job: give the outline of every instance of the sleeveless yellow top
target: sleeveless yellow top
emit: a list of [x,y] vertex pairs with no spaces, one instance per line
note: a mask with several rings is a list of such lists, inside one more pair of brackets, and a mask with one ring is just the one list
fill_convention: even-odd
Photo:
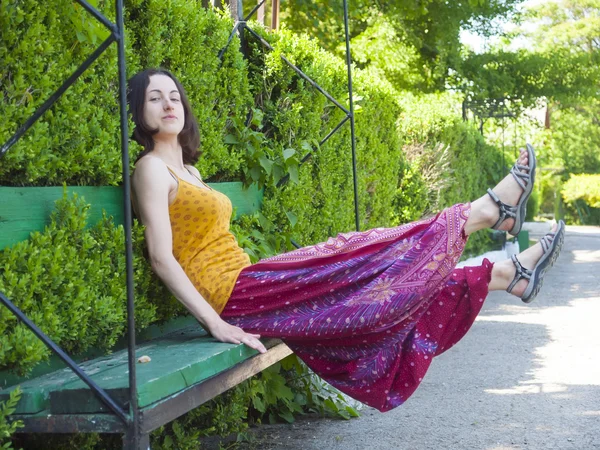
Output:
[[232,204],[227,196],[214,190],[202,182],[205,187],[200,187],[179,178],[170,168],[169,170],[179,183],[175,199],[169,208],[173,242],[173,254],[197,289],[217,313],[221,313],[232,292],[237,279],[242,269],[250,265],[249,257],[239,246],[235,238],[229,230],[230,219],[232,214]]

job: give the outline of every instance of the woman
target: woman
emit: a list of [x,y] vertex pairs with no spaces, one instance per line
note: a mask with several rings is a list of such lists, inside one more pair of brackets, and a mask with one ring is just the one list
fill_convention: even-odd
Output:
[[133,175],[134,207],[144,226],[152,269],[175,295],[218,341],[247,345],[261,352],[267,351],[258,338],[264,336],[281,338],[316,373],[347,394],[384,412],[403,403],[419,385],[433,358],[455,344],[469,330],[489,290],[505,289],[529,303],[540,289],[544,273],[558,256],[564,235],[564,223],[560,223],[537,244],[510,260],[494,264],[485,259],[481,266],[455,269],[469,234],[490,226],[516,234],[521,228],[535,175],[535,156],[532,146],[522,151],[514,168],[495,188],[471,203],[454,205],[432,218],[394,228],[343,234],[324,243],[276,256],[252,265],[229,231],[231,204],[227,198],[206,185],[193,165],[198,159],[198,127],[181,84],[166,70],[146,70],[130,79],[129,104],[135,125],[134,139],[144,146]]

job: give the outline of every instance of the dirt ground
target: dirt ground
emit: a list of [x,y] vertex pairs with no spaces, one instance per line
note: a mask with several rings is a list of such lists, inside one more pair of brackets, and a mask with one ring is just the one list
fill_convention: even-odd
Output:
[[365,407],[360,418],[347,421],[313,418],[300,418],[294,424],[264,425],[253,430],[256,441],[242,448],[271,450],[390,449],[429,450],[436,449],[484,449],[489,450],[522,449],[534,450],[567,449],[583,450],[600,448],[600,227],[568,227],[563,253],[545,281],[543,289],[534,303],[527,306],[504,292],[492,292],[472,329],[458,345],[435,360],[418,390],[404,405],[385,414]]

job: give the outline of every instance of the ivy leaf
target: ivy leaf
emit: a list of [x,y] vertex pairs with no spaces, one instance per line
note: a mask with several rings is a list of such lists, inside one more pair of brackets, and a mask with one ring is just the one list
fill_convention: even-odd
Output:
[[359,417],[360,415],[356,409],[351,406],[347,405],[345,409],[349,414],[350,416],[355,417]]
[[295,420],[295,419],[293,415],[290,411],[285,411],[283,412],[279,412],[279,416],[289,423],[293,423]]
[[250,169],[250,175],[253,181],[259,181],[261,177],[261,171],[259,166],[255,166]]
[[281,366],[284,370],[288,371],[299,365],[299,363],[296,356],[292,354],[285,358],[280,361],[281,365]]
[[268,219],[261,213],[257,211],[257,217],[262,229],[266,231],[271,230],[273,227],[273,223]]
[[239,144],[239,142],[236,137],[232,134],[227,134],[224,138],[224,143],[227,144]]
[[327,398],[324,402],[325,406],[331,411],[336,413],[340,411],[339,410],[336,404],[329,398]]
[[255,409],[260,412],[263,413],[266,411],[266,408],[264,403],[260,397],[256,396],[255,395],[252,399],[252,402]]
[[296,154],[296,150],[292,148],[288,148],[283,151],[284,162],[285,161],[286,161],[291,157]]
[[295,183],[297,184],[299,183],[298,166],[297,164],[293,164],[295,165],[291,165],[288,169],[290,175],[290,179]]
[[301,144],[302,149],[303,149],[308,152],[313,152],[313,148],[309,142],[307,141],[303,141]]
[[273,180],[274,184],[277,184],[281,179],[284,176],[285,172],[283,168],[279,165],[275,165],[273,168],[273,174],[272,172]]
[[307,400],[305,395],[300,393],[297,393],[294,398],[294,402],[299,406],[304,406],[307,404]]
[[286,211],[286,215],[291,224],[292,228],[294,228],[297,222],[297,218],[296,214],[290,211]]
[[263,155],[259,157],[260,166],[261,165],[268,175],[270,175],[272,170],[273,165],[273,161],[269,160],[267,156]]

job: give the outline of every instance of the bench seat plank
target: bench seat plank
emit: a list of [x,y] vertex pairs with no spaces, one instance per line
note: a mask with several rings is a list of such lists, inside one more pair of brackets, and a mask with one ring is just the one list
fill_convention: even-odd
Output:
[[[164,338],[146,343],[136,348],[136,358],[145,355],[151,358],[150,362],[137,365],[136,375],[138,406],[142,408],[157,401],[213,376],[258,353],[244,345],[236,345],[219,342],[211,337],[207,337],[204,331],[197,326],[185,329]],[[50,393],[50,410],[53,414],[76,413],[91,413],[107,410],[80,379],[64,384]],[[128,385],[127,351],[122,351],[115,354],[114,365],[96,373],[91,377],[100,387],[120,397]]]
[[[17,405],[15,414],[35,414],[45,410],[49,410],[50,404],[50,394],[54,391],[62,386],[79,380],[78,376],[69,368],[64,368],[36,378],[31,379],[19,384],[22,392],[21,399]],[[105,356],[81,363],[80,366],[87,375],[91,376],[109,368],[116,364],[122,364],[123,360],[127,363],[127,353],[123,355],[111,355]],[[11,386],[0,391],[0,401],[5,401],[15,386]]]
[[[265,339],[264,344],[270,350],[265,354],[257,354],[200,383],[197,383],[145,407],[140,409],[140,424],[141,432],[148,433],[186,413],[284,358],[292,353],[290,349],[280,341],[275,339]],[[40,432],[69,433],[89,432],[110,433],[122,433],[126,431],[123,423],[115,416],[110,413],[70,414],[53,414],[46,409],[35,414],[13,414],[10,419],[23,421],[24,427],[19,429],[16,433],[36,433]]]
[[[137,347],[136,358],[147,354],[151,359],[150,363],[137,363],[137,386],[138,406],[143,408],[214,376],[259,353],[244,345],[228,344],[216,341],[197,325],[184,328],[155,340],[151,340]],[[108,409],[70,369],[66,368],[26,382],[21,385],[23,395],[15,414],[33,414],[46,410],[51,414],[85,414],[107,412]],[[107,391],[115,401],[126,409],[128,397],[128,375],[127,350],[122,350],[113,354],[82,363],[81,367],[99,386]],[[0,392],[0,398],[5,397],[12,388]],[[268,340],[270,348],[281,341],[275,340]]]

